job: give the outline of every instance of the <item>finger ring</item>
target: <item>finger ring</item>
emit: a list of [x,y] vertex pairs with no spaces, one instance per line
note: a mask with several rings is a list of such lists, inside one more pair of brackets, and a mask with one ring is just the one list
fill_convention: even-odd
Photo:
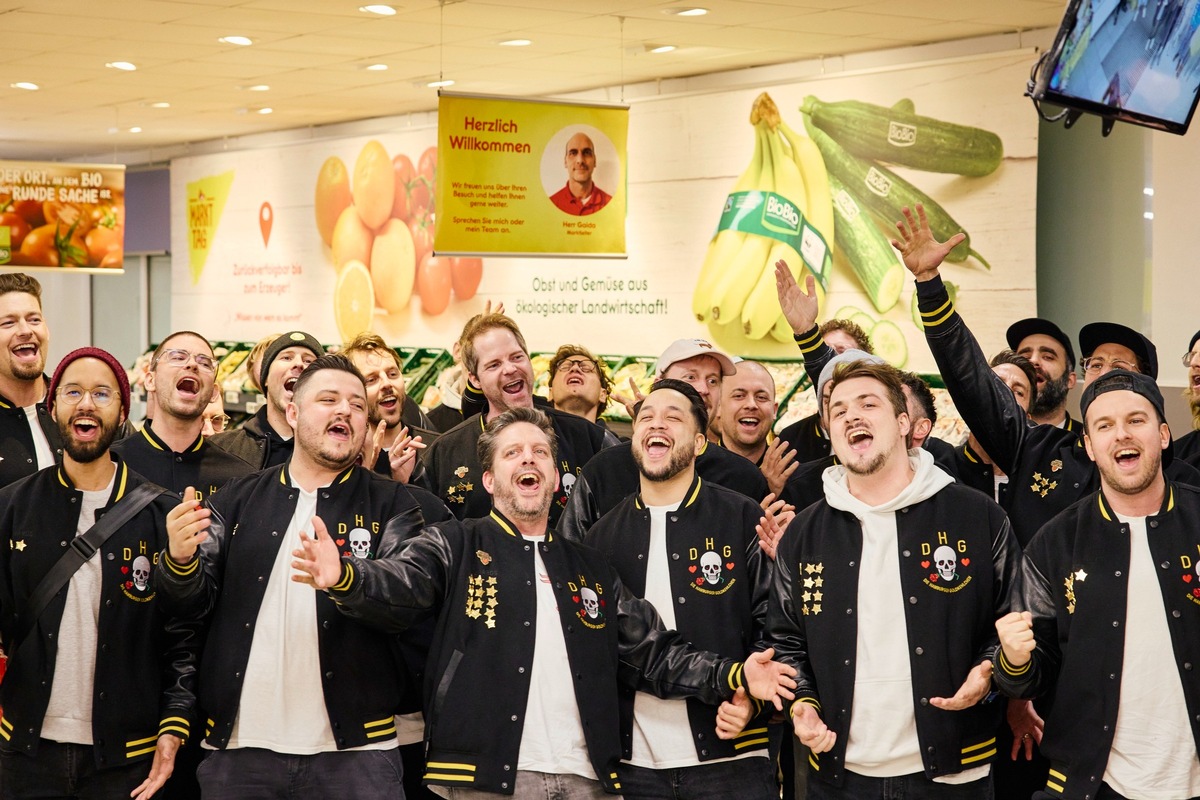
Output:
[[1031,739],[1031,734],[1027,733],[1022,736],[1022,740],[1027,740]]

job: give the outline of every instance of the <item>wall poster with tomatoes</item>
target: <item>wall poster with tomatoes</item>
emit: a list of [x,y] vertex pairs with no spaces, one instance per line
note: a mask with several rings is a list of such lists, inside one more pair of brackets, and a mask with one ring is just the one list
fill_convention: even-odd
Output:
[[123,266],[125,165],[107,165],[0,161],[0,268],[38,269],[65,268],[119,274]]

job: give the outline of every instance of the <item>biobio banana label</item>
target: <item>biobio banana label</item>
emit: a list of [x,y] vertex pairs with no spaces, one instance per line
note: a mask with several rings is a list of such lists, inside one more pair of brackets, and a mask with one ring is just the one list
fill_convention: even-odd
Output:
[[725,230],[739,231],[773,239],[791,246],[799,255],[814,276],[826,289],[832,258],[828,244],[792,201],[778,193],[761,191],[734,192],[728,195],[714,236]]

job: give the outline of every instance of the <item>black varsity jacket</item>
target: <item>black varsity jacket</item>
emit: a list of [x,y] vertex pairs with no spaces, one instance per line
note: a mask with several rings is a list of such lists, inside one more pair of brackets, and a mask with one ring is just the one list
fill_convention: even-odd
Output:
[[[770,561],[760,549],[755,529],[763,511],[752,501],[735,492],[695,477],[679,509],[667,515],[667,550],[676,627],[682,637],[694,645],[730,658],[742,659],[760,646],[770,589]],[[586,534],[585,543],[601,552],[615,568],[624,585],[637,597],[645,597],[650,539],[650,516],[639,495],[632,495],[599,520]],[[717,708],[692,697],[686,700],[695,752],[701,761],[730,757],[768,747],[766,719],[758,719],[733,740],[717,740],[713,732]],[[631,758],[635,690],[622,688],[621,713],[623,758]]]
[[[1011,666],[997,649],[994,681],[1005,693],[1015,697],[1034,697],[1055,691],[1055,702],[1046,721],[1041,750],[1052,763],[1046,793],[1067,798],[1095,797],[1107,764],[1117,721],[1124,654],[1130,556],[1129,528],[1116,517],[1100,490],[1081,499],[1045,526],[1024,550],[1022,604],[1032,614],[1036,646],[1030,661],[1018,669]],[[1147,519],[1148,541],[1158,573],[1167,623],[1191,723],[1190,733],[1200,750],[1200,588],[1196,568],[1200,561],[1200,489],[1168,482],[1162,510]]]
[[218,448],[200,435],[184,452],[176,453],[154,433],[151,420],[146,420],[141,430],[113,445],[113,451],[121,455],[134,470],[180,496],[189,485],[206,497],[218,490],[228,480],[246,475],[256,470],[249,463],[229,452]]
[[343,580],[329,591],[345,613],[392,631],[400,631],[427,609],[437,608],[439,616],[429,661],[425,697],[427,759],[426,784],[452,786],[502,794],[513,794],[531,677],[537,605],[534,547],[538,549],[554,587],[589,757],[603,787],[612,794],[621,791],[616,768],[622,752],[618,714],[618,681],[664,696],[696,696],[713,705],[730,696],[741,683],[742,663],[691,648],[673,631],[664,630],[651,604],[633,597],[601,554],[551,533],[538,545],[523,538],[512,523],[494,510],[488,516],[428,526],[395,556],[364,563],[343,559]]
[[[38,471],[34,445],[28,417],[24,409],[15,405],[6,398],[0,396],[0,486],[4,486]],[[43,401],[36,404],[37,419],[57,462],[61,462],[62,452],[62,441],[56,424],[50,416]]]
[[[295,510],[299,492],[291,485],[286,465],[231,481],[204,502],[212,511],[208,536],[186,566],[175,563],[165,551],[157,577],[158,590],[174,609],[201,616],[209,623],[208,643],[200,662],[200,703],[207,713],[206,742],[219,749],[226,747],[236,719],[255,628],[271,570],[280,546],[292,549],[294,544],[282,541]],[[319,594],[316,617],[325,707],[340,750],[396,737],[392,714],[397,710],[404,687],[393,639],[340,615],[329,597]],[[423,525],[418,504],[403,485],[359,467],[351,467],[318,493],[316,510],[345,557],[363,558],[361,547],[367,545],[366,559],[388,556]]]
[[[973,667],[992,656],[997,643],[994,621],[1010,610],[1018,589],[1020,552],[1005,515],[996,504],[973,489],[950,484],[931,497],[896,512],[900,577],[903,594],[894,601],[904,604],[909,652],[895,656],[910,660],[916,725],[927,778],[949,775],[990,762],[997,756],[996,732],[1003,715],[1003,703],[983,703],[962,711],[943,711],[929,704],[929,697],[953,697]],[[821,501],[805,509],[792,522],[778,549],[767,627],[767,643],[776,648],[776,659],[797,667],[797,701],[816,706],[826,724],[839,735],[832,751],[810,757],[811,775],[840,786],[844,780],[844,759],[853,707],[857,651],[856,614],[862,541],[861,523],[853,515]],[[936,563],[940,546],[953,551],[952,575],[948,580]]]
[[[111,536],[98,550],[102,573],[92,714],[95,765],[99,768],[116,767],[153,755],[159,735],[169,733],[187,739],[195,703],[196,660],[199,654],[199,623],[196,619],[170,618],[151,577],[161,570],[159,552],[167,543],[165,516],[178,500],[166,490]],[[0,749],[36,754],[58,655],[58,633],[68,593],[66,585],[50,602],[24,642],[13,641],[37,585],[76,538],[81,495],[60,466],[51,466],[0,490],[0,636],[9,656],[8,669],[0,688]],[[112,496],[96,514],[97,521],[144,479],[114,455],[116,466]]]
[[212,444],[237,456],[251,465],[254,470],[258,470],[283,465],[290,459],[294,444],[294,439],[285,440],[276,433],[267,420],[267,409],[265,404],[239,428],[214,434],[209,440]]
[[[629,442],[622,442],[599,454],[584,467],[557,526],[558,533],[576,541],[584,541],[587,532],[597,520],[639,489],[639,474]],[[695,470],[707,483],[721,486],[743,495],[758,503],[765,497],[769,490],[763,474],[751,461],[711,442],[705,442],[705,448],[695,459]]]

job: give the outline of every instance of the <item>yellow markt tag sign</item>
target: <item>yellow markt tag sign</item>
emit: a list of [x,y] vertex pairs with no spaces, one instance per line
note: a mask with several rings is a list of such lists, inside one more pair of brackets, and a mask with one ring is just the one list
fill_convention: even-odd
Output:
[[234,177],[234,171],[207,177],[187,184],[188,235],[189,239],[189,263],[193,284],[197,284],[203,270],[225,206]]

